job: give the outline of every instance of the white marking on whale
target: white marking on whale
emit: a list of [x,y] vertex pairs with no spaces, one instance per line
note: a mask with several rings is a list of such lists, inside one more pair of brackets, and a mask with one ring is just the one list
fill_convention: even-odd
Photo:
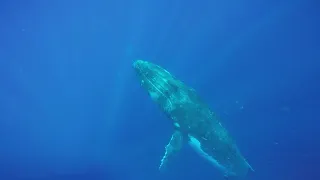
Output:
[[212,164],[219,169],[224,172],[227,172],[227,169],[223,166],[215,159],[202,150],[201,146],[201,142],[194,137],[190,135],[188,135],[189,139],[190,139],[189,141],[189,145],[201,156],[207,160]]

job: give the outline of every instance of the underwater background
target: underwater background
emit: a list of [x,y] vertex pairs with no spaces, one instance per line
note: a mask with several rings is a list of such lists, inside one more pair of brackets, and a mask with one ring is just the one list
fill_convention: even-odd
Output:
[[195,90],[212,108],[221,117],[221,121],[236,141],[241,151],[255,170],[247,175],[247,180],[285,180],[320,179],[320,134],[319,130],[320,110],[320,13],[320,2],[316,0],[229,0],[225,1],[193,0],[102,0],[91,1],[77,0],[62,1],[28,0],[0,1],[0,180],[94,180],[133,180],[222,179],[222,174],[187,146],[173,159],[165,173],[160,173],[158,169],[165,147],[173,132],[172,124],[149,97],[141,86],[132,66],[134,60],[141,59],[159,64]]

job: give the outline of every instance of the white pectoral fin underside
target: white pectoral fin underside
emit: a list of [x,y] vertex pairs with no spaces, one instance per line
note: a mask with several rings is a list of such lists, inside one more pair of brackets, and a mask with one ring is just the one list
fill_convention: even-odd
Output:
[[160,170],[164,170],[168,163],[168,162],[171,158],[173,156],[181,149],[183,141],[183,137],[181,133],[182,132],[176,131],[172,134],[170,141],[165,148],[165,153],[161,161],[161,163],[159,169]]
[[215,166],[221,170],[225,172],[227,171],[218,161],[204,151],[203,150],[201,144],[201,142],[197,139],[194,137],[190,135],[189,136],[189,145],[201,156],[207,160]]

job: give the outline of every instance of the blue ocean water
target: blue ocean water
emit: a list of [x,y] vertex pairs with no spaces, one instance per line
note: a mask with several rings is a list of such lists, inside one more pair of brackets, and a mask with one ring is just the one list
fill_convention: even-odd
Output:
[[319,134],[320,90],[320,17],[319,13],[320,3],[315,0],[249,0],[237,1],[145,0],[49,1],[32,0],[28,1],[0,1],[0,180],[7,180],[94,180],[139,180],[144,179],[163,180],[223,179],[221,175],[215,168],[199,157],[186,145],[170,164],[170,168],[163,174],[157,170],[172,132],[172,125],[141,87],[132,66],[133,60],[142,59],[159,64],[197,91],[220,117],[222,122],[236,141],[240,149],[255,171],[247,176],[248,180],[320,179],[320,138]]

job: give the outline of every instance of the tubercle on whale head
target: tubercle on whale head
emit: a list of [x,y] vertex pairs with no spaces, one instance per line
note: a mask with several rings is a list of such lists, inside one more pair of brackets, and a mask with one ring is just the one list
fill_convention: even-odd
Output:
[[155,76],[160,76],[167,79],[172,78],[172,76],[168,71],[161,67],[157,65],[147,61],[141,60],[137,60],[133,62],[133,67],[139,75],[140,74],[147,74]]
[[147,61],[140,60],[136,60],[133,64],[133,68],[134,68],[141,82],[141,85],[146,88],[147,91],[149,91],[149,93],[155,92],[160,93],[162,92],[162,86],[160,86],[161,84],[162,73],[163,69],[157,65],[154,64]]
[[147,61],[140,60],[136,60],[133,64],[133,68],[134,68],[138,76],[141,81],[141,85],[142,85],[146,82],[149,82],[152,78],[152,69]]
[[150,78],[152,76],[161,76],[165,77],[166,76],[170,76],[170,72],[169,74],[166,70],[159,66],[150,62],[142,60],[135,60],[133,64],[133,68],[135,69],[138,74],[142,75],[149,75],[144,78]]
[[166,106],[168,99],[170,99],[170,96],[173,92],[173,86],[172,81],[173,77],[168,71],[161,67],[157,65],[147,61],[140,60],[136,60],[133,64],[133,68],[134,68],[141,82],[141,84],[148,92],[151,98],[158,104],[162,107]]
[[142,65],[146,62],[142,60],[137,60],[133,62],[133,66],[136,70],[140,68],[142,66],[144,66]]
[[136,60],[133,64],[133,68],[134,68],[141,81],[148,82],[153,85],[156,86],[160,84],[162,79],[164,80],[167,79],[170,74],[165,70],[159,66],[150,62],[141,60]]
[[153,71],[151,66],[149,62],[141,60],[137,60],[133,63],[133,67],[135,70],[140,79],[143,81],[147,79],[151,79],[150,78],[152,74],[150,73]]

